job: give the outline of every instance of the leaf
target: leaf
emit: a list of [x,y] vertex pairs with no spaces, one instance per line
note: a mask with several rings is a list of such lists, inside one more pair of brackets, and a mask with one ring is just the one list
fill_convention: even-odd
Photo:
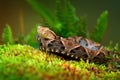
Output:
[[59,20],[62,25],[64,22],[63,10],[61,5],[63,4],[61,0],[56,0],[56,11],[55,9],[56,13],[56,17],[58,20],[58,22]]
[[[70,4],[70,0],[64,0],[65,2],[65,12],[64,16],[65,20],[64,18],[65,22],[64,23],[66,24],[64,24],[67,36],[67,37],[70,36],[76,35],[76,33],[77,27],[75,26],[78,20],[78,17],[76,15],[75,9],[71,3]],[[72,33],[74,34],[71,34]]]
[[108,11],[104,11],[100,16],[97,21],[97,24],[93,31],[92,35],[91,33],[91,38],[97,42],[101,42],[103,36],[107,28],[108,18]]
[[2,34],[2,39],[3,43],[8,44],[6,43],[13,44],[14,43],[12,34],[11,27],[7,24],[6,24]]
[[36,34],[37,36],[37,27],[34,27],[30,33],[24,38],[24,40],[27,45],[32,45],[30,46],[36,47],[37,45]]
[[[42,4],[40,4],[40,2],[36,0],[27,0],[27,2],[31,5],[33,9],[37,11],[42,18],[47,22],[52,29],[57,32],[58,31],[62,31],[61,30],[61,25],[59,21],[54,17],[52,15],[49,10],[42,6]],[[56,31],[56,30],[57,30],[57,31]]]
[[76,26],[77,26],[77,30],[75,31],[77,31],[77,35],[80,36],[84,37],[88,37],[88,32],[86,24],[86,17],[81,17],[77,23]]

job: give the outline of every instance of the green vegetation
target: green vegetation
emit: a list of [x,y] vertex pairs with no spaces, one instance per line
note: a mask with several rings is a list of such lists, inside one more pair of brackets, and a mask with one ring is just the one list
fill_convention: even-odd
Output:
[[11,28],[7,23],[2,34],[2,40],[4,44],[19,44],[17,43],[22,44],[26,44],[31,46],[36,47],[38,43],[37,42],[36,38],[37,32],[37,27],[34,27],[30,33],[28,35],[24,36],[19,36],[18,35],[17,40],[14,40],[12,36],[12,33]]
[[108,12],[106,11],[104,12],[100,15],[100,16],[97,21],[97,24],[92,34],[91,35],[92,39],[98,42],[100,42],[101,41],[104,34],[106,30],[107,26],[107,22]]
[[[55,31],[56,34],[63,37],[76,36],[80,36],[90,38],[97,42],[100,42],[102,39],[107,28],[107,22],[108,12],[106,11],[103,12],[98,19],[95,28],[94,28],[92,33],[90,33],[87,29],[86,21],[86,17],[84,16],[80,17],[80,18],[76,16],[75,8],[72,5],[69,0],[64,0],[64,7],[62,1],[63,0],[55,0],[56,2],[56,4],[55,13],[51,13],[50,11],[41,4],[40,3],[39,1],[35,0],[27,0],[28,3],[38,12],[40,16],[43,20],[42,24],[48,26],[46,27],[50,27],[53,31]],[[25,36],[21,36],[21,35],[17,37],[17,41],[13,41],[12,32],[9,25],[6,25],[6,29],[5,27],[2,37],[2,41],[6,44],[8,43],[11,44],[16,43],[25,44],[32,45],[30,46],[36,47],[37,43],[36,37],[37,33],[36,31],[36,27],[34,27],[32,31],[27,35]],[[53,14],[54,14],[57,16],[53,16]]]
[[35,47],[38,45],[36,38],[37,34],[37,27],[34,27],[32,30],[24,39],[25,44]]
[[[55,0],[56,2],[56,10],[55,8],[56,13],[52,13],[46,8],[40,4],[40,2],[36,0],[27,0],[27,1],[32,7],[34,9],[39,13],[40,17],[42,17],[43,20],[46,25],[48,26],[60,36],[66,37],[71,36],[81,36],[90,38],[96,41],[96,42],[100,42],[101,41],[104,34],[106,30],[107,26],[107,20],[108,12],[106,11],[103,12],[100,16],[97,21],[97,24],[93,30],[93,32],[91,33],[88,32],[85,19],[86,18],[82,17],[80,18],[76,16],[75,8],[73,6],[70,2],[70,0]],[[53,14],[56,14],[56,16],[53,16]],[[64,1],[64,5],[63,3]]]
[[50,11],[45,8],[42,4],[39,4],[41,3],[36,0],[27,0],[30,4],[31,5],[35,5],[33,6],[32,6],[40,15],[42,19],[43,17],[43,21],[45,21],[44,24],[45,22],[48,26],[53,27],[55,26],[55,28],[51,28],[56,31],[57,28],[58,31],[62,31],[60,30],[61,28],[61,24],[55,19],[57,18],[53,18],[55,17],[50,13]]
[[6,24],[5,28],[4,28],[2,36],[2,40],[4,44],[9,44],[7,43],[12,44],[14,43],[12,35],[11,27],[7,24]]
[[120,71],[118,70],[117,69],[114,73],[114,69],[110,66],[99,65],[92,63],[85,62],[81,60],[81,61],[78,62],[74,61],[69,61],[61,60],[61,58],[57,56],[51,54],[51,55],[46,52],[42,52],[39,50],[38,50],[26,45],[12,45],[6,44],[8,45],[0,45],[0,80],[36,80],[80,80],[78,79],[87,80],[96,80],[100,79],[105,80],[119,80],[120,78]]

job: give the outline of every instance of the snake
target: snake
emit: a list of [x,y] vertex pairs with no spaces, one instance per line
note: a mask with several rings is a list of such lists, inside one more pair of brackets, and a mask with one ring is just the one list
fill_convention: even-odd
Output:
[[101,45],[101,44],[87,38],[86,38],[79,36],[73,36],[66,38],[56,35],[56,33],[49,28],[47,27],[38,26],[37,31],[37,40],[39,45],[39,49],[43,51],[50,52],[48,53],[53,53],[64,58],[70,60],[68,59],[73,60],[78,60],[78,61],[82,59],[85,61],[89,60],[91,62],[101,63],[105,63],[106,59],[107,54],[108,56],[109,51],[106,50],[104,46]]

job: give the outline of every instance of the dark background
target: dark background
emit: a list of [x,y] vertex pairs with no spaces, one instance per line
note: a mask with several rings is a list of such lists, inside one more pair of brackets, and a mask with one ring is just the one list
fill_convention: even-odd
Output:
[[[78,16],[86,16],[87,18],[87,26],[89,26],[89,29],[92,30],[92,29],[96,24],[97,19],[101,13],[105,10],[108,10],[109,14],[108,19],[108,28],[102,42],[103,44],[107,44],[110,42],[108,41],[113,41],[115,43],[119,43],[120,45],[120,36],[119,38],[120,32],[120,0],[70,0],[72,4],[76,9],[76,12]],[[36,24],[40,24],[41,23],[41,19],[37,12],[34,11],[28,3],[24,0],[0,0],[0,44],[1,42],[1,34],[3,31],[3,27],[4,29],[5,24],[9,24],[12,28],[14,38],[22,34],[23,35],[27,35]],[[54,14],[55,10],[55,0],[39,0],[46,8],[50,9],[53,14]]]

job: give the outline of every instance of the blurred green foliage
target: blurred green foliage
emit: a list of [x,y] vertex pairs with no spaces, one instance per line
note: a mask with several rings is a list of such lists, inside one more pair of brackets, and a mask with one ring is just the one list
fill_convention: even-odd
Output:
[[[43,20],[44,22],[41,24],[45,24],[53,30],[53,31],[60,36],[65,37],[74,36],[78,36],[87,37],[92,39],[97,42],[100,42],[102,39],[107,28],[107,22],[108,12],[106,11],[103,12],[98,19],[97,22],[96,26],[94,28],[92,33],[88,33],[90,32],[87,30],[86,20],[86,17],[83,16],[79,18],[79,17],[76,16],[75,8],[72,5],[69,0],[64,0],[64,4],[63,6],[63,1],[61,0],[55,0],[56,2],[56,7],[55,12],[56,10],[55,16],[54,13],[52,13],[46,8],[41,4],[40,3],[39,1],[35,0],[27,0],[30,5],[37,11]],[[33,46],[37,45],[36,37],[35,39],[37,33],[36,31],[36,27],[26,36],[19,36],[18,39],[17,43],[26,44]],[[11,43],[9,44],[13,43],[12,33],[9,25],[5,25],[7,26],[3,33],[3,34],[2,38],[4,43]]]
[[[56,19],[50,12],[50,11],[41,4],[39,4],[41,3],[36,0],[26,0],[28,1],[31,6],[32,4],[32,6],[40,15],[40,17],[44,20],[42,21],[46,21],[44,22],[54,30],[54,31],[58,30],[56,31],[61,31],[61,29],[62,25],[60,24],[58,20],[56,20]],[[52,28],[53,27],[55,26],[55,28]]]
[[120,69],[120,55],[119,44],[118,43],[114,44],[113,43],[111,40],[110,42],[107,46],[107,47],[104,48],[108,51],[108,54],[106,55],[106,59],[110,61],[107,62],[115,67]]
[[106,50],[111,51],[119,52],[119,44],[118,43],[114,44],[112,43],[114,42],[110,41],[106,48]]
[[107,27],[107,23],[108,19],[107,20],[108,16],[108,11],[104,11],[100,16],[97,21],[97,25],[96,25],[92,34],[91,33],[91,38],[96,41],[99,42],[101,41],[103,36],[105,32]]
[[[104,34],[106,30],[107,26],[107,20],[108,12],[106,11],[103,12],[100,16],[97,21],[97,24],[93,30],[93,32],[91,33],[88,32],[85,19],[84,17],[80,18],[76,16],[75,8],[74,8],[70,2],[70,0],[60,0],[55,0],[56,2],[56,7],[55,12],[56,10],[56,16],[52,16],[55,14],[53,13],[52,13],[46,8],[41,4],[40,3],[39,1],[35,0],[27,0],[27,1],[33,8],[34,9],[36,10],[43,19],[47,25],[49,27],[54,31],[60,36],[66,37],[71,36],[79,36],[88,37],[98,42],[100,42],[101,41]],[[63,1],[64,1],[64,5],[63,2]]]
[[38,44],[36,39],[37,31],[37,27],[34,27],[30,33],[25,37],[24,36],[24,40],[25,44],[32,45],[30,46],[36,47]]
[[2,34],[2,40],[4,44],[13,44],[14,43],[12,34],[11,27],[7,24],[6,24]]

